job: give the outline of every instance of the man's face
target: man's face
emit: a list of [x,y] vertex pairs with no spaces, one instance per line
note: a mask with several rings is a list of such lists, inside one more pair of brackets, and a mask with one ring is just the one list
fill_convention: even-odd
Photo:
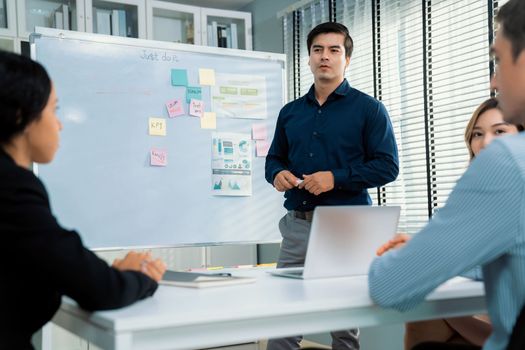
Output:
[[491,50],[496,60],[497,64],[496,72],[491,81],[491,88],[498,91],[498,99],[506,121],[513,124],[525,124],[525,50],[522,51],[518,57],[514,59],[511,42],[505,36],[503,29],[501,28],[498,33]]
[[316,36],[313,40],[310,50],[309,63],[310,68],[314,76],[316,81],[324,81],[328,82],[333,81],[341,81],[344,76],[344,71],[350,62],[350,58],[346,58],[345,55],[344,40],[345,38],[343,34],[335,33],[325,33]]

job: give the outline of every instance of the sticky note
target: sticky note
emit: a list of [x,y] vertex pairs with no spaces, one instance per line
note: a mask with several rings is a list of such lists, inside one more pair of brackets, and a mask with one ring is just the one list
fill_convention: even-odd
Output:
[[270,147],[270,143],[266,140],[257,140],[256,143],[256,156],[259,157],[266,157],[268,153],[268,151]]
[[177,116],[184,115],[185,113],[182,104],[182,100],[178,99],[174,99],[169,101],[165,104],[170,118],[173,118]]
[[192,116],[198,117],[202,117],[204,108],[204,104],[203,101],[194,99],[191,99],[190,101],[189,114]]
[[201,128],[204,129],[216,129],[216,113],[214,112],[204,112],[202,117],[201,118]]
[[151,117],[153,118],[149,118],[149,135],[160,136],[166,136],[166,120],[162,118],[155,118]]
[[171,72],[171,82],[172,86],[187,86],[188,84],[187,71],[186,69],[172,69]]
[[199,84],[202,85],[214,86],[215,84],[215,71],[212,69],[206,69],[202,68],[200,69],[199,70]]
[[267,128],[266,124],[260,123],[258,124],[252,124],[252,139],[257,140],[266,140],[267,138]]
[[188,86],[186,89],[186,102],[189,103],[190,103],[191,99],[200,100],[202,100],[202,91],[201,87],[192,87]]
[[167,151],[162,149],[152,148],[150,152],[150,165],[153,166],[166,166],[167,164]]

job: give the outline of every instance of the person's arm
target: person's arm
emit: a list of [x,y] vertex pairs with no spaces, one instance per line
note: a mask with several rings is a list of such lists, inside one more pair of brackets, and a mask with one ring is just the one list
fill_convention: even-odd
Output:
[[515,244],[518,232],[522,230],[523,202],[524,198],[523,181],[519,169],[502,142],[496,140],[478,156],[458,182],[445,205],[421,232],[417,234],[401,249],[389,252],[373,261],[369,271],[369,289],[371,297],[377,304],[403,311],[414,307],[438,286],[447,280],[473,268],[495,259]]
[[478,281],[483,281],[483,276],[481,266],[477,266],[472,269],[463,273],[460,274],[461,277],[463,277]]
[[46,195],[43,188],[21,186],[15,195],[16,200],[13,204],[13,215],[21,218],[25,216],[28,220],[19,221],[17,233],[26,236],[25,248],[32,254],[28,257],[33,273],[38,273],[49,277],[50,285],[55,287],[59,292],[76,300],[81,307],[87,310],[95,310],[119,308],[130,304],[138,300],[152,295],[158,287],[156,282],[141,272],[135,271],[121,271],[111,267],[105,262],[83,246],[80,237],[73,231],[67,231],[60,227],[51,213]]
[[394,132],[387,112],[383,104],[377,103],[376,107],[371,113],[371,117],[367,120],[364,132],[364,147],[367,160],[361,164],[355,165],[347,169],[330,169],[334,177],[334,188],[339,189],[355,191],[381,186],[393,181],[396,179],[399,172],[398,153]]
[[265,177],[268,183],[274,185],[275,176],[280,172],[288,169],[288,143],[282,119],[282,110],[277,120],[274,136],[265,161]]

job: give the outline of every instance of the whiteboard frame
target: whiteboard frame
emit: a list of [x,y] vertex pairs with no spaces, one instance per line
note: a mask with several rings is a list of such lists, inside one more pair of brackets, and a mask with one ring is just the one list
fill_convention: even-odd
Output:
[[[64,39],[69,39],[83,41],[121,45],[135,47],[172,50],[186,52],[208,54],[213,54],[228,57],[228,56],[237,57],[242,56],[248,58],[271,60],[282,64],[282,105],[284,106],[288,101],[287,95],[286,62],[286,55],[277,53],[255,51],[214,47],[203,46],[179,43],[173,43],[144,39],[130,38],[83,32],[72,31],[41,27],[36,27],[35,32],[30,34],[29,38],[31,58],[36,61],[36,45],[35,40],[43,36],[51,38]],[[123,246],[92,248],[90,250],[99,252],[106,251],[137,249],[152,249],[171,248],[194,247],[226,246],[237,245],[250,245],[268,243],[280,243],[282,240],[272,240],[268,241],[246,241],[224,242],[205,242],[185,244],[180,244],[132,246]],[[33,172],[38,177],[38,164],[33,162]]]

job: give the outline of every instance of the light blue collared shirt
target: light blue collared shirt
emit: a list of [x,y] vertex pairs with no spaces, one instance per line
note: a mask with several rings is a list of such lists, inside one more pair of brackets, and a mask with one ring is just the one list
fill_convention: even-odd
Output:
[[403,311],[414,307],[439,285],[451,278],[466,272],[478,265],[482,266],[488,310],[494,331],[484,346],[485,350],[505,349],[517,317],[525,301],[525,133],[497,139],[476,158],[456,185],[446,204],[434,217],[404,248],[390,252],[374,260],[369,270],[369,287],[371,297],[378,305]]

